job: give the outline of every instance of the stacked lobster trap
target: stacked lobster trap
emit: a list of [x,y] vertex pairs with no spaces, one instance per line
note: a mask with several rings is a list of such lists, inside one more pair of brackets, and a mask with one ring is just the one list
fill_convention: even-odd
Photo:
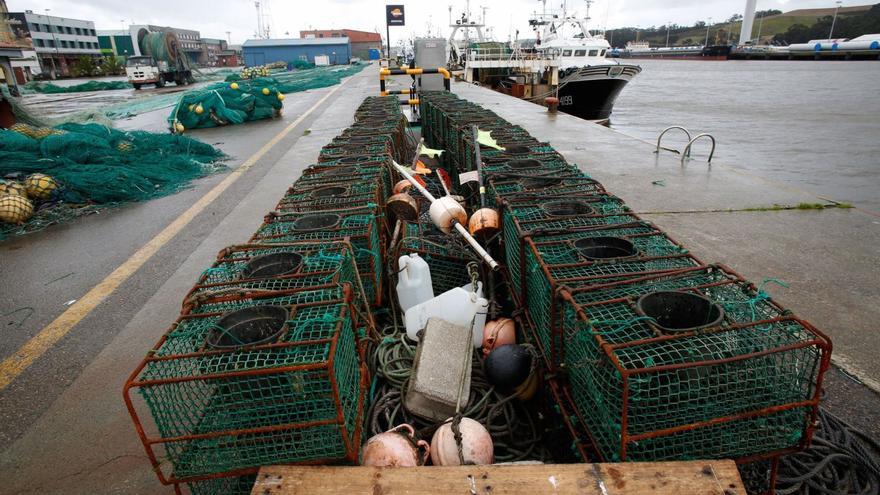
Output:
[[178,492],[185,483],[191,493],[249,493],[259,466],[271,464],[325,464],[357,461],[361,443],[366,394],[370,381],[365,355],[366,341],[377,334],[372,312],[382,303],[384,246],[388,234],[381,205],[390,190],[390,163],[410,154],[403,114],[388,98],[367,98],[356,113],[354,124],[320,152],[319,162],[307,168],[300,179],[291,186],[248,243],[222,249],[213,265],[205,270],[185,298],[180,315],[129,378],[125,386],[125,400],[141,440],[162,484],[173,484]]
[[765,291],[724,266],[705,264],[652,224],[644,220],[549,146],[485,109],[447,93],[427,93],[420,100],[426,138],[430,146],[448,149],[447,167],[460,172],[475,170],[472,125],[490,133],[503,150],[481,146],[483,178],[489,203],[501,208],[503,253],[514,299],[528,310],[519,317],[521,328],[541,352],[545,366],[555,377],[548,384],[577,440],[592,445],[592,460],[635,461],[735,458],[742,462],[773,457],[808,446],[815,425],[823,377],[830,363],[831,343],[826,336],[776,303]]

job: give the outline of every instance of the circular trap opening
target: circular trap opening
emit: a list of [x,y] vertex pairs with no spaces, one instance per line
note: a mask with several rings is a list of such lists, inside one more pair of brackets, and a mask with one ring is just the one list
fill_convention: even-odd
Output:
[[302,232],[319,230],[334,227],[339,223],[341,217],[337,214],[313,214],[304,216],[294,221],[292,230]]
[[242,277],[247,279],[250,278],[264,278],[281,276],[290,274],[296,272],[302,264],[302,256],[297,253],[280,252],[256,257],[249,261],[242,270]]
[[659,291],[644,295],[637,300],[636,309],[640,315],[653,318],[661,329],[670,332],[685,332],[718,325],[724,317],[724,311],[720,306],[703,296],[687,292],[671,291]]
[[377,139],[372,136],[356,135],[352,135],[344,139],[350,143],[368,143]]
[[276,341],[285,330],[288,313],[287,309],[281,306],[255,306],[228,313],[221,317],[209,334],[207,340],[208,346],[215,349],[231,349],[254,345],[268,344]]
[[548,178],[528,178],[520,181],[520,184],[526,189],[536,189],[550,187],[558,185],[562,183],[562,179]]
[[564,216],[587,215],[595,214],[593,208],[583,201],[558,201],[556,202],[545,203],[542,208],[549,216]]
[[515,170],[519,170],[540,168],[543,164],[539,161],[534,159],[522,159],[518,160],[513,160],[506,163],[509,169]]
[[592,237],[577,240],[574,244],[576,250],[584,257],[589,260],[603,260],[629,258],[637,255],[638,251],[632,243],[625,239],[617,237]]
[[510,145],[505,147],[504,153],[514,155],[528,154],[531,150],[528,146],[520,145]]
[[348,191],[348,187],[338,186],[330,186],[313,190],[309,195],[313,198],[326,198],[346,194]]

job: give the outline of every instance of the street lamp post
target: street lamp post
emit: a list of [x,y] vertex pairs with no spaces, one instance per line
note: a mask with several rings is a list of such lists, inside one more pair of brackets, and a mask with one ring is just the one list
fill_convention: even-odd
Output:
[[[57,38],[55,34],[54,28],[51,22],[51,18],[49,16],[49,12],[51,9],[47,8],[43,10],[46,12],[47,21],[53,40],[53,44],[55,49],[56,57],[58,54],[58,43]],[[55,62],[55,59],[50,52],[50,59],[52,66],[52,79],[56,79],[57,69]]]
[[673,21],[668,21],[667,24],[667,28],[666,45],[667,49],[669,46],[670,32],[671,22]]
[[709,16],[708,20],[706,32],[706,37],[704,45],[705,46],[703,47],[708,46],[709,33],[712,22],[712,18],[710,17]]
[[829,42],[833,37],[833,33],[836,21],[836,19],[837,15],[842,3],[842,0],[837,0],[836,3],[836,7],[833,18],[832,23],[830,30],[829,37]]

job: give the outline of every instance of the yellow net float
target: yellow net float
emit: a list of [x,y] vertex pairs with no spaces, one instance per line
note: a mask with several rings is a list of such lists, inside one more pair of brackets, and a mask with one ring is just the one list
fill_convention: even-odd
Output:
[[18,182],[12,181],[0,181],[0,196],[9,195],[15,195],[25,197],[27,197],[27,193],[26,189],[24,185]]
[[32,203],[26,198],[16,195],[5,195],[0,198],[0,221],[12,224],[21,224],[28,220],[33,214],[34,209]]
[[25,179],[25,186],[29,197],[31,198],[43,200],[48,199],[58,187],[57,182],[51,177],[47,175],[39,173],[36,173],[29,176]]

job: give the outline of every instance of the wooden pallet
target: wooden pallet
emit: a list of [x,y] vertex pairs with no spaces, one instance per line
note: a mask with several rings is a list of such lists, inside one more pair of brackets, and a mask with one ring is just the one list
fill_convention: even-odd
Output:
[[684,462],[544,465],[540,464],[445,467],[389,468],[326,466],[270,466],[261,468],[251,495],[336,494],[340,495],[369,494],[375,495],[438,494],[493,495],[497,494],[538,495],[542,494],[635,495],[649,494],[658,495],[747,495],[734,461],[690,461]]

